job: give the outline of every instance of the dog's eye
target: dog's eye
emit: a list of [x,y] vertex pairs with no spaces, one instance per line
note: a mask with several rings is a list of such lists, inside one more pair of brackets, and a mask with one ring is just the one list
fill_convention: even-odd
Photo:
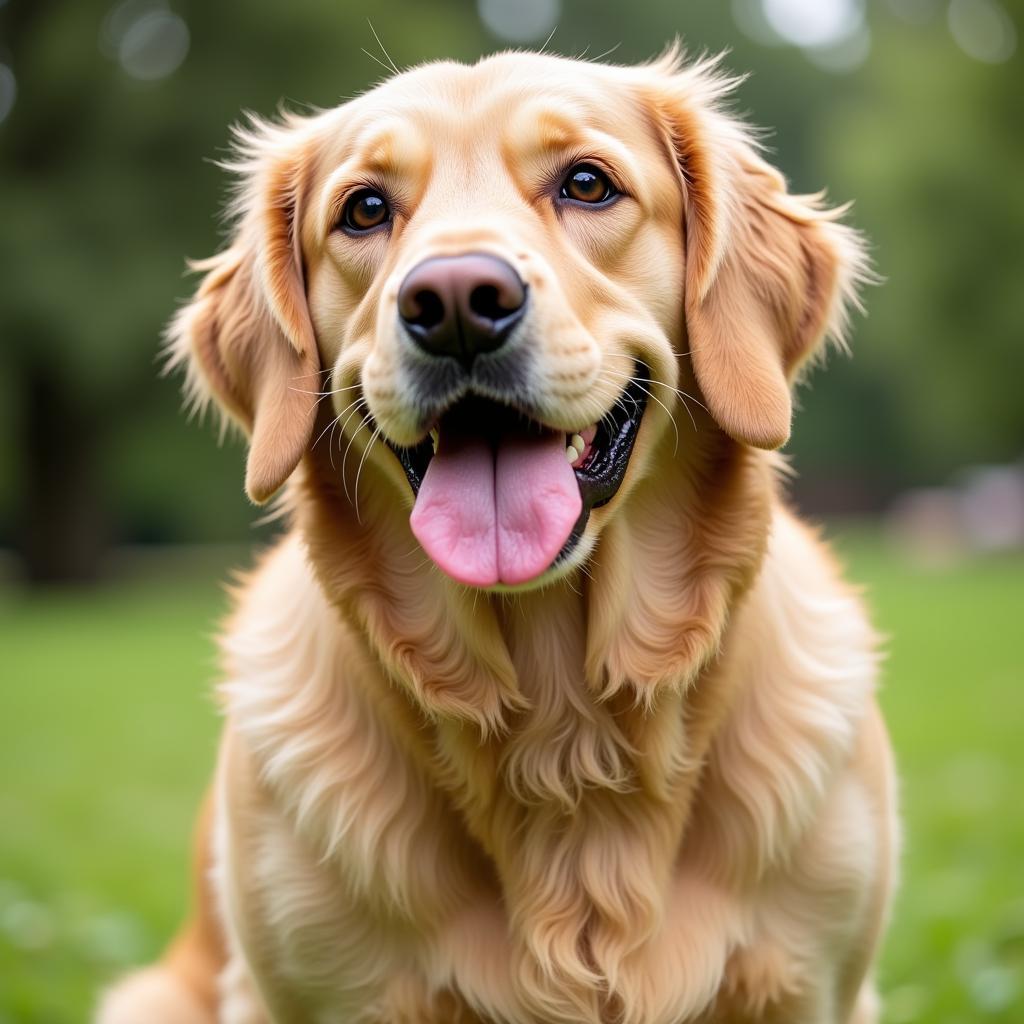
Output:
[[378,192],[371,189],[362,189],[350,197],[344,207],[341,218],[341,225],[350,231],[358,233],[367,232],[388,222],[391,216],[391,211],[386,199]]
[[560,194],[561,198],[590,205],[605,203],[619,194],[605,173],[590,164],[578,164],[570,169],[561,186]]

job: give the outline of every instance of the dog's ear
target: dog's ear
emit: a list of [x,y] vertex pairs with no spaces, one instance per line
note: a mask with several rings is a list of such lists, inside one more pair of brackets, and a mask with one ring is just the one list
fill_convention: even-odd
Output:
[[249,439],[245,487],[251,500],[260,505],[269,499],[293,471],[312,437],[320,365],[314,331],[306,301],[298,221],[307,171],[309,143],[301,140],[297,120],[282,126],[256,126],[239,134],[239,160],[226,166],[241,175],[235,207],[235,229],[231,245],[213,258],[191,264],[205,275],[193,299],[179,311],[167,331],[168,366],[186,368],[186,390],[193,405],[203,407],[212,397],[224,413],[242,427]]
[[721,102],[737,83],[717,75],[714,59],[683,67],[675,51],[648,68],[648,95],[676,162],[684,195],[685,273],[685,316],[692,367],[711,414],[726,433],[738,441],[761,448],[774,449],[788,441],[792,410],[790,387],[801,367],[818,351],[827,334],[841,343],[849,303],[856,303],[856,285],[867,276],[865,253],[857,233],[836,221],[845,210],[826,210],[820,196],[790,196],[782,176],[761,158],[747,131],[721,108]]

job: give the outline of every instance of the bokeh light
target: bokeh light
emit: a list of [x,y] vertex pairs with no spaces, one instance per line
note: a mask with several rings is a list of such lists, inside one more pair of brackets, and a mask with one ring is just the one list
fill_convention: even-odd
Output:
[[17,83],[12,69],[5,64],[0,63],[0,124],[4,121],[12,110],[17,94]]
[[125,72],[136,79],[152,81],[167,77],[179,68],[187,55],[190,42],[189,30],[183,19],[160,0],[126,0],[111,10],[104,22],[100,36],[100,47],[103,52],[120,63]]
[[960,48],[971,57],[986,63],[1001,63],[1009,59],[1016,50],[1017,36],[1015,25],[1006,10],[995,0],[951,0],[948,10],[948,21],[950,32]]
[[737,26],[749,37],[764,46],[797,46],[810,62],[823,70],[834,73],[849,73],[861,67],[868,58],[871,48],[871,34],[865,19],[864,0],[765,0],[733,0],[732,9]]
[[779,46],[785,44],[786,40],[778,34],[766,18],[762,0],[732,0],[732,14],[737,26],[743,33],[756,42],[765,46]]
[[925,24],[936,15],[938,7],[938,0],[889,0],[889,6],[896,15],[908,23],[918,25]]
[[836,73],[849,73],[862,66],[869,56],[871,47],[871,33],[866,23],[862,23],[855,32],[830,45],[804,48],[804,52],[810,61],[824,70]]
[[863,23],[864,13],[863,0],[762,0],[764,15],[769,25],[782,37],[788,41],[802,47],[822,47],[833,46],[854,35]]
[[502,39],[516,43],[534,42],[547,36],[556,26],[561,10],[560,0],[478,0],[478,9],[481,20],[489,30]]

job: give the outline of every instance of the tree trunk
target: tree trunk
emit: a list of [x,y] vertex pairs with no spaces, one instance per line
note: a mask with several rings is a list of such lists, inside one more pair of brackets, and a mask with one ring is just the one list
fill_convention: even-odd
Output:
[[23,484],[19,534],[20,550],[27,579],[33,583],[88,582],[98,578],[106,542],[98,472],[98,459],[100,431],[97,417],[74,392],[72,383],[56,373],[46,362],[27,353],[20,380],[23,388],[21,447],[23,462]]

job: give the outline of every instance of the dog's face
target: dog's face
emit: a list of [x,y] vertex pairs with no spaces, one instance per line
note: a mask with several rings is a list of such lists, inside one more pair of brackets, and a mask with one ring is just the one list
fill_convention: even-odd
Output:
[[610,88],[600,69],[542,58],[506,57],[473,68],[433,65],[394,80],[341,112],[325,175],[313,188],[314,224],[307,241],[309,309],[343,409],[358,390],[366,400],[366,412],[390,448],[371,455],[394,470],[395,487],[414,502],[412,530],[437,564],[460,582],[483,587],[528,584],[580,561],[594,540],[602,513],[589,514],[624,485],[631,458],[643,459],[636,442],[653,380],[675,388],[682,305],[681,193],[672,156],[630,98]]
[[[440,63],[404,73],[335,111],[244,135],[238,233],[233,247],[212,261],[196,302],[179,317],[173,336],[179,352],[189,351],[202,381],[252,434],[247,486],[255,501],[270,496],[326,426],[351,461],[389,478],[396,500],[411,506],[411,530],[436,565],[461,583],[488,589],[537,585],[583,564],[639,479],[656,474],[668,434],[690,430],[722,432],[741,444],[775,448],[789,436],[789,382],[829,327],[837,326],[859,258],[854,237],[810,201],[787,196],[782,180],[757,156],[740,127],[715,107],[727,86],[706,67],[680,68],[674,56],[641,68],[619,68],[517,53],[466,66]],[[322,394],[334,404],[327,421],[315,403]]]

